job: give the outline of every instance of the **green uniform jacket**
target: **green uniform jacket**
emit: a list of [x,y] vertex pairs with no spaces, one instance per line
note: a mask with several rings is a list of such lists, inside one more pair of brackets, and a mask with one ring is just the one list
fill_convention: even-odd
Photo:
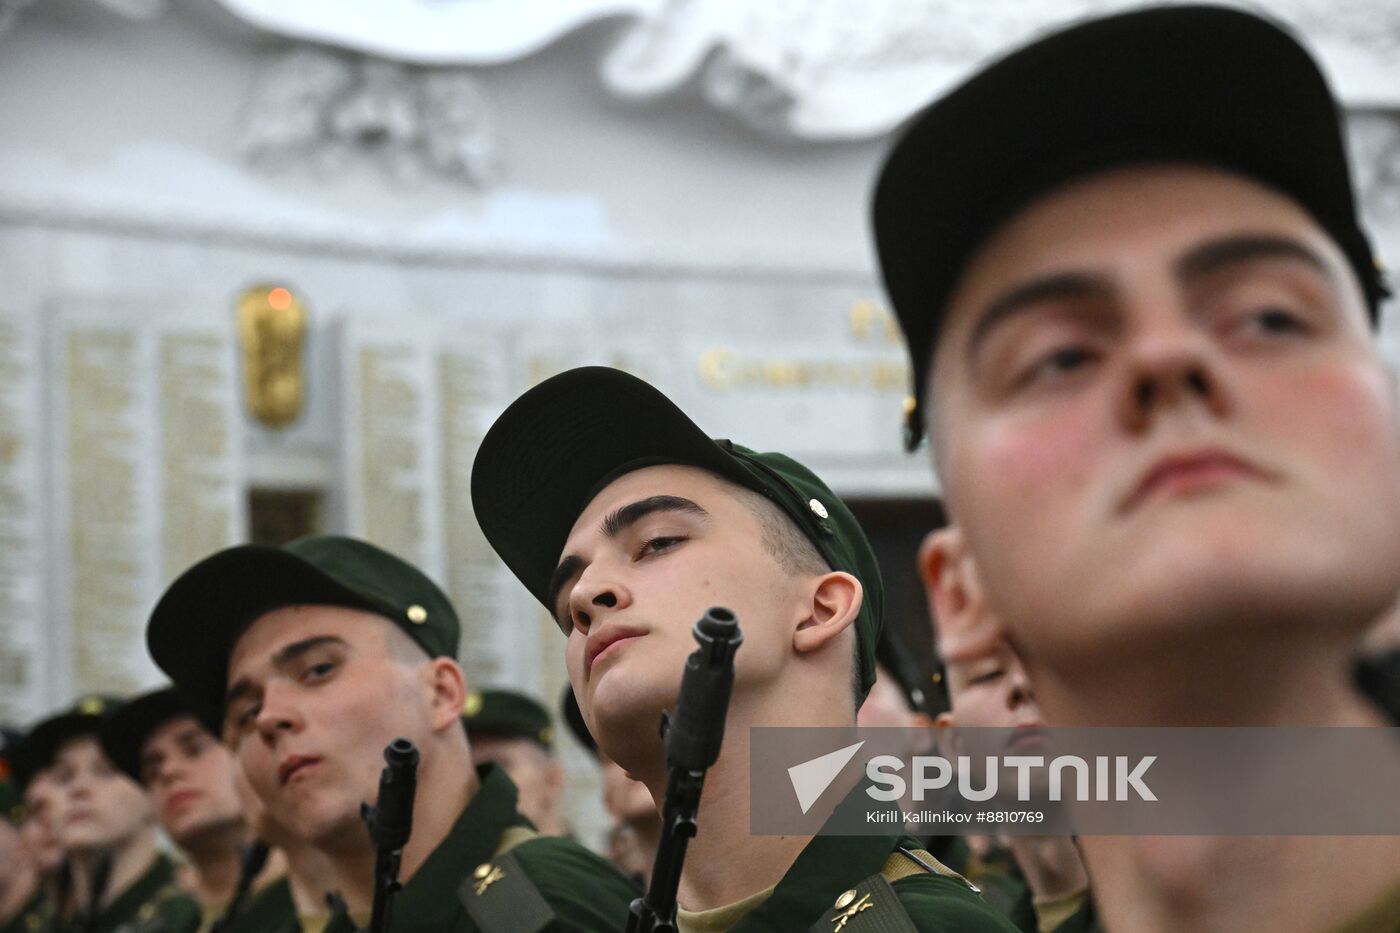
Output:
[[43,886],[39,885],[34,895],[24,907],[0,929],[0,933],[38,933],[52,922],[52,908],[43,890]]
[[[481,786],[442,843],[433,851],[393,900],[390,927],[396,933],[563,933],[570,930],[616,933],[625,927],[631,900],[641,893],[610,863],[568,839],[540,836],[529,838],[500,855],[496,853],[509,829],[530,829],[530,822],[518,812],[516,787],[498,766],[487,765],[477,769]],[[332,918],[324,933],[342,933],[354,927],[342,913]]]
[[[882,866],[899,848],[919,849],[918,840],[892,834],[875,836],[815,836],[776,886],[770,897],[731,928],[732,933],[786,933],[809,930],[825,918],[823,929],[834,930],[840,922],[840,912],[829,918],[839,900],[845,908],[861,903],[859,898],[842,898],[845,893],[854,889],[863,897],[867,892],[857,885],[881,872]],[[927,933],[1015,933],[1015,927],[991,909],[964,880],[933,872],[922,872],[895,880],[888,889],[871,891],[871,910],[854,913],[840,927],[842,933],[909,929]],[[894,905],[881,901],[891,893],[913,926],[890,925],[889,912]]]
[[58,921],[54,928],[62,933],[196,933],[200,924],[201,911],[197,902],[178,888],[174,880],[174,865],[165,855],[159,855],[148,870],[98,914],[91,925],[85,925],[82,918]]
[[[238,914],[222,929],[220,933],[297,933],[300,929],[288,879],[283,876],[254,891]],[[211,924],[219,918],[208,918]]]

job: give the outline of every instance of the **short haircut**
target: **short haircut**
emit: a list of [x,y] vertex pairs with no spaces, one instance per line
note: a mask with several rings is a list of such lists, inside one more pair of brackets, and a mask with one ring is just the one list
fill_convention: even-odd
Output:
[[[761,542],[765,550],[774,557],[780,567],[793,576],[814,576],[828,573],[833,569],[811,540],[782,508],[761,493],[733,483],[725,479],[733,494],[757,518],[761,531]],[[857,710],[863,695],[862,664],[859,640],[857,635],[852,660],[851,684],[853,701]]]

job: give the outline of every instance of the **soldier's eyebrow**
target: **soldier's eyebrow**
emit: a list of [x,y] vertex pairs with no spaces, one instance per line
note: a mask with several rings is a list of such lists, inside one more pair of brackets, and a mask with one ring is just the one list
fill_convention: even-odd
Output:
[[1173,268],[1177,278],[1183,280],[1198,279],[1229,267],[1263,259],[1287,259],[1300,261],[1319,272],[1330,281],[1332,277],[1326,262],[1319,254],[1302,243],[1289,237],[1273,234],[1242,233],[1215,238],[1194,246],[1175,261]]
[[1015,316],[1047,302],[1066,301],[1103,297],[1111,294],[1112,288],[1103,278],[1083,271],[1069,271],[1050,274],[1025,281],[1004,292],[987,304],[974,325],[967,342],[966,357],[975,360],[980,346],[993,331]]
[[[322,635],[307,638],[290,644],[278,650],[272,657],[272,666],[279,669],[285,667],[302,655],[321,646],[332,644],[348,647],[348,643],[338,636],[330,635]],[[247,678],[240,678],[229,689],[225,697],[225,709],[236,701],[256,691],[251,681]]]
[[[601,529],[606,537],[615,538],[644,517],[658,512],[677,511],[689,513],[707,519],[710,513],[693,501],[682,497],[667,495],[657,495],[633,502],[619,508],[605,516],[601,524]],[[548,605],[557,612],[558,599],[563,586],[583,567],[584,561],[576,555],[568,555],[562,559],[551,576],[548,591]]]
[[678,511],[691,513],[704,518],[708,518],[709,513],[696,503],[686,498],[667,495],[658,495],[637,501],[624,506],[607,515],[604,519],[601,527],[606,537],[614,538],[646,516],[657,512],[668,511]]

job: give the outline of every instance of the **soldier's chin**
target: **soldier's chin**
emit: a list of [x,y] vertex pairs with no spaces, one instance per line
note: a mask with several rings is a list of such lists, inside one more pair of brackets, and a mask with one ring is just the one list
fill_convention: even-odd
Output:
[[595,738],[607,755],[627,767],[625,759],[639,744],[639,739],[657,737],[658,748],[660,743],[658,729],[662,711],[674,705],[678,683],[667,685],[654,683],[652,679],[633,676],[618,676],[614,665],[593,683],[586,719]]

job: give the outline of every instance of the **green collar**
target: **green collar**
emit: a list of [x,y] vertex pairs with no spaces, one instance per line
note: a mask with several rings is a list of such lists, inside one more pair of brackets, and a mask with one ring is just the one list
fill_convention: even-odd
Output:
[[516,810],[517,790],[500,766],[488,764],[476,768],[480,786],[446,837],[432,852],[393,900],[395,928],[412,929],[448,929],[461,910],[456,889],[475,867],[491,859],[505,830],[513,826],[530,826],[529,821]]
[[[855,836],[819,835],[814,836],[779,882],[768,899],[733,927],[731,933],[759,933],[763,931],[788,931],[807,928],[818,921],[839,894],[880,871],[886,860],[899,844],[902,833],[892,830],[884,834]],[[863,782],[844,799],[831,819],[835,820],[843,809],[865,806]]]
[[99,913],[92,930],[99,931],[112,930],[137,915],[143,906],[154,899],[165,887],[174,883],[174,864],[165,854],[158,854],[147,871]]

